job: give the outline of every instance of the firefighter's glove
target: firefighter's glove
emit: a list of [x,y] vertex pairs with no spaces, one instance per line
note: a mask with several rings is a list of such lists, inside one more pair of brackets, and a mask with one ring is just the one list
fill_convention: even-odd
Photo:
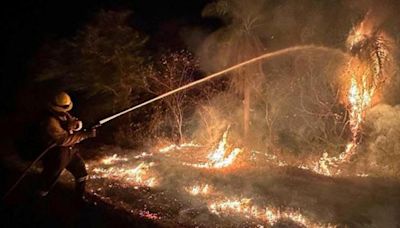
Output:
[[91,130],[87,130],[86,133],[86,137],[89,138],[93,138],[97,136],[97,134],[96,129],[89,129]]
[[68,121],[68,125],[67,127],[70,134],[73,134],[73,132],[76,132],[81,130],[83,126],[83,125],[82,121],[78,120],[77,118],[73,118]]

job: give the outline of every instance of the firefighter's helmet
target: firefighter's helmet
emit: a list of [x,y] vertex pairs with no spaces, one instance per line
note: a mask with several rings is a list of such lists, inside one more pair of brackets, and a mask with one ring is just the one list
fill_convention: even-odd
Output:
[[54,111],[59,112],[67,112],[71,110],[73,106],[73,103],[69,95],[65,92],[61,92],[57,94],[56,94],[50,104],[50,108]]

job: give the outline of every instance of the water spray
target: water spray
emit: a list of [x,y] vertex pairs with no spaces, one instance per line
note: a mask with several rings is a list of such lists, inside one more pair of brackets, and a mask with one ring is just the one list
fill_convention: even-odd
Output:
[[261,60],[265,60],[285,54],[301,50],[306,50],[311,49],[323,51],[332,51],[332,49],[325,47],[310,45],[306,45],[300,46],[291,47],[276,51],[271,53],[267,53],[251,59],[232,66],[228,68],[207,76],[201,79],[197,80],[175,89],[160,95],[149,100],[139,104],[101,120],[93,127],[95,128],[99,127],[108,122],[118,117],[149,104],[162,99],[171,95],[179,92],[193,87],[200,84],[240,68],[247,65],[252,64]]

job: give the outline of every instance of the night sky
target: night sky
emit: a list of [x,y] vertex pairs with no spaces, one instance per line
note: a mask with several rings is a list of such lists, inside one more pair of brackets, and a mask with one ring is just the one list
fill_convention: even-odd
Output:
[[[89,0],[83,1],[55,0],[18,0],[9,2],[1,7],[1,28],[3,39],[2,46],[3,60],[1,64],[1,99],[2,104],[1,114],[6,114],[15,109],[18,94],[31,82],[30,78],[29,65],[40,47],[49,41],[59,39],[72,37],[76,31],[101,9],[128,9],[133,11],[132,25],[143,31],[150,36],[150,42],[153,40],[161,45],[176,45],[176,37],[180,27],[191,25],[215,28],[217,24],[201,18],[201,10],[210,0],[195,0],[187,1],[183,0],[165,1],[148,0],[144,1],[124,0],[105,0],[99,1]],[[165,42],[158,42],[161,38]]]

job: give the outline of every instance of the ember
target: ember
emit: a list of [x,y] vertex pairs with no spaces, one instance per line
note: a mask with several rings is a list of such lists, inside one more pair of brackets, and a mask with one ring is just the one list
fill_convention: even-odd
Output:
[[179,145],[173,144],[166,146],[158,150],[161,153],[166,153],[172,151],[184,149],[190,148],[194,148],[201,147],[201,145],[191,142],[189,143],[184,143]]
[[148,211],[141,211],[140,210],[139,215],[145,218],[153,220],[158,220],[162,218],[159,215],[152,213]]
[[272,226],[281,220],[290,220],[306,227],[332,227],[328,225],[313,223],[297,210],[289,209],[291,210],[281,210],[277,208],[268,207],[264,208],[259,207],[252,205],[252,199],[248,198],[241,198],[243,199],[235,200],[230,199],[214,202],[209,205],[210,211],[218,215],[225,214],[229,214],[233,216],[236,214],[240,214],[247,217],[253,218],[264,221],[268,224]]
[[96,175],[92,175],[92,179],[103,178],[111,179],[119,181],[133,185],[141,185],[145,186],[152,187],[156,185],[156,177],[149,177],[148,171],[153,164],[151,163],[148,164],[144,162],[142,162],[135,168],[114,167],[106,168],[95,168],[91,171]]
[[128,158],[124,157],[120,157],[116,154],[112,155],[113,156],[103,158],[101,161],[103,164],[108,165],[114,164],[121,161],[128,161]]

